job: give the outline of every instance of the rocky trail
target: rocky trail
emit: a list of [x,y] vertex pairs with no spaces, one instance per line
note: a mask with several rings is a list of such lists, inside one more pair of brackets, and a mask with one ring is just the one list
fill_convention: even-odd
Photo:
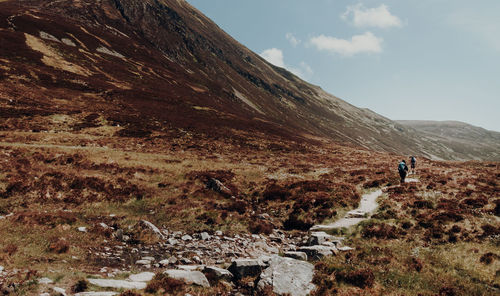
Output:
[[[156,274],[162,273],[188,284],[206,287],[223,280],[234,289],[232,295],[244,295],[241,290],[255,292],[270,287],[278,295],[288,294],[294,296],[307,295],[316,288],[313,283],[314,265],[309,262],[341,252],[353,250],[353,247],[343,245],[344,238],[331,235],[325,232],[333,229],[348,228],[368,218],[378,207],[377,198],[381,196],[385,187],[363,195],[359,207],[349,212],[342,218],[330,224],[313,226],[308,236],[304,237],[297,234],[288,234],[276,229],[269,235],[248,234],[227,236],[221,231],[210,234],[203,232],[190,235],[182,232],[172,232],[167,229],[162,229],[145,220],[140,221],[136,229],[116,229],[103,223],[99,225],[104,231],[111,231],[113,238],[121,243],[89,250],[87,259],[105,266],[86,280],[93,286],[104,291],[82,292],[73,294],[81,296],[110,296],[126,290],[144,290]],[[54,292],[63,295],[72,294],[62,288],[57,287],[53,280],[48,278],[41,278],[37,280],[42,286],[42,295],[47,296]],[[153,245],[134,244],[133,231],[153,235],[158,242]],[[242,283],[241,279],[254,276],[255,281]],[[86,232],[86,227],[78,227],[75,231]],[[258,217],[264,220],[270,217],[265,214]],[[407,179],[407,182],[418,182],[418,179]],[[0,269],[0,276],[9,273]]]

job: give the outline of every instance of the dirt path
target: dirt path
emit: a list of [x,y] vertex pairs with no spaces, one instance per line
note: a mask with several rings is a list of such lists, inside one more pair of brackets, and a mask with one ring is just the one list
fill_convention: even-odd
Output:
[[[373,214],[378,207],[377,198],[383,194],[383,190],[388,187],[384,187],[377,190],[373,192],[363,195],[359,206],[357,209],[350,211],[342,218],[332,223],[324,225],[315,225],[309,230],[314,231],[322,231],[335,229],[348,228],[358,224],[362,221],[370,218],[371,214]],[[419,182],[419,180],[415,178],[406,178],[406,183],[415,182]]]

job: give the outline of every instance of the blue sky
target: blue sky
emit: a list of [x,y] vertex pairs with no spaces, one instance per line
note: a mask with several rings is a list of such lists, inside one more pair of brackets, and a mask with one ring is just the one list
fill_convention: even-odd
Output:
[[368,108],[391,119],[432,120],[457,120],[500,132],[500,0],[388,0],[384,1],[310,0],[187,0],[194,6],[217,23],[221,28],[247,47],[275,64],[286,68],[312,83],[358,107]]

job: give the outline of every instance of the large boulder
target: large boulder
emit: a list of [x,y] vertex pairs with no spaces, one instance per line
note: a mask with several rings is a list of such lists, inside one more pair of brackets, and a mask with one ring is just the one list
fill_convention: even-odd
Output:
[[187,284],[193,284],[204,287],[210,287],[210,285],[207,279],[204,274],[199,271],[193,271],[181,270],[170,269],[163,272],[171,278],[183,281]]
[[234,259],[231,265],[228,269],[234,276],[236,280],[242,279],[242,278],[250,276],[256,276],[260,274],[264,268],[268,266],[260,259]]
[[258,289],[263,289],[268,286],[272,287],[273,292],[279,295],[304,296],[308,295],[315,289],[315,285],[312,283],[314,272],[314,266],[310,263],[299,260],[277,256],[273,256],[270,263],[270,266],[265,269],[261,274],[257,286]]

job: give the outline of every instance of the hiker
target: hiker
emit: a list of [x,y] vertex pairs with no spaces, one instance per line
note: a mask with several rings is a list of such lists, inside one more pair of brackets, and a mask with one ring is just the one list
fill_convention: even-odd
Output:
[[399,163],[398,168],[398,169],[401,179],[401,183],[404,183],[405,181],[406,175],[408,171],[408,168],[406,164],[405,160],[403,160]]
[[415,174],[415,172],[416,158],[413,156],[411,156],[411,164],[412,174]]

